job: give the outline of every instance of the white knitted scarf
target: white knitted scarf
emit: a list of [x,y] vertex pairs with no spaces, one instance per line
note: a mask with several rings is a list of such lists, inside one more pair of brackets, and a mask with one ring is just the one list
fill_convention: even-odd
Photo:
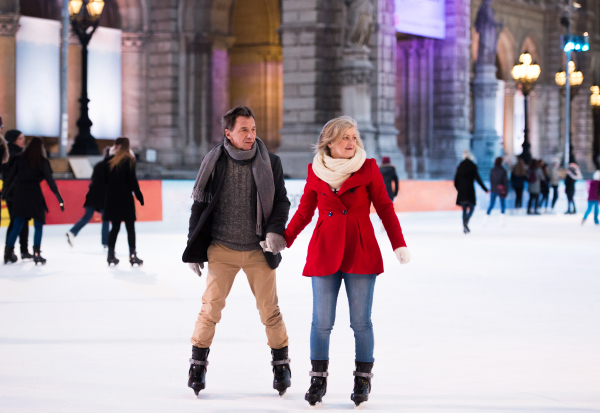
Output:
[[329,185],[331,189],[336,190],[340,189],[345,180],[349,178],[351,174],[359,170],[363,165],[366,160],[366,151],[357,145],[355,154],[352,158],[348,159],[333,158],[327,155],[323,152],[316,154],[313,160],[312,167],[314,173]]

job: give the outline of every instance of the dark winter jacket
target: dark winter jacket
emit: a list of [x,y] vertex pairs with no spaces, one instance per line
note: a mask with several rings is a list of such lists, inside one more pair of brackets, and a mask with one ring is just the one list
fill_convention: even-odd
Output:
[[[222,188],[227,164],[227,157],[224,150],[216,164],[214,172],[206,186],[207,191],[211,194],[211,201],[205,202],[195,201],[191,209],[191,214],[189,222],[188,242],[182,257],[183,262],[194,263],[202,263],[208,261],[207,252],[212,240],[211,233],[214,209],[218,203]],[[275,193],[272,212],[268,222],[263,225],[264,234],[272,232],[283,236],[289,213],[290,203],[286,192],[282,166],[280,158],[273,154],[269,153],[275,188]],[[263,252],[267,262],[271,269],[277,268],[281,260],[281,254],[275,255],[269,252]],[[257,190],[253,184],[251,205],[256,205]]]
[[512,172],[510,181],[513,188],[513,189],[518,190],[523,190],[527,179],[526,175],[517,175],[513,173]]
[[[9,158],[7,162],[2,165],[2,171],[3,179],[7,179],[10,170],[14,162],[15,157],[21,154],[24,149],[18,146],[11,142],[7,144],[8,149],[9,153]],[[6,183],[4,185],[6,188]]]
[[28,218],[33,218],[45,224],[45,216],[48,209],[40,184],[42,180],[46,180],[50,188],[55,195],[59,203],[63,203],[62,199],[52,175],[52,171],[49,163],[46,159],[41,169],[30,167],[18,154],[11,162],[11,168],[8,175],[8,179],[5,179],[6,189],[3,193],[3,197],[11,204],[11,217],[20,216]]
[[104,170],[105,166],[103,162],[98,162],[94,167],[90,185],[86,197],[84,205],[85,208],[93,208],[99,212],[103,210],[106,198],[106,184],[104,174]]
[[490,173],[490,192],[497,193],[503,195],[504,198],[508,191],[508,178],[506,170],[501,166],[495,166]]
[[541,168],[543,177],[540,182],[540,193],[545,195],[549,194],[550,190],[550,182],[548,174],[547,175],[548,169],[546,168]]
[[[399,188],[399,182],[395,167],[389,164],[385,164],[381,166],[380,165],[379,169],[383,177],[384,182],[388,196],[392,202],[398,194]],[[395,190],[392,189],[392,182],[396,183],[395,184]]]
[[144,199],[139,186],[135,171],[135,161],[126,158],[111,170],[108,162],[115,156],[113,155],[102,162],[103,166],[104,180],[106,186],[106,190],[104,206],[103,220],[110,221],[136,221],[135,205],[132,192],[142,205],[144,205]]
[[472,204],[476,204],[476,200],[474,184],[475,180],[486,192],[488,191],[479,174],[478,171],[477,165],[469,159],[465,159],[458,166],[454,180],[454,185],[458,192],[456,204],[458,205],[462,205],[470,203]]

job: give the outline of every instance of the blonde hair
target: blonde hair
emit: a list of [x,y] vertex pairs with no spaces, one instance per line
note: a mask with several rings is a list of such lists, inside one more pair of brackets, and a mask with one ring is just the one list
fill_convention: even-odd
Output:
[[364,145],[359,132],[356,120],[348,116],[340,116],[327,122],[320,133],[318,143],[314,147],[315,154],[324,153],[330,156],[331,154],[328,145],[332,143],[335,143],[342,139],[343,135],[349,128],[354,127],[356,131],[357,141],[357,145],[364,150]]
[[120,147],[119,149],[112,159],[108,161],[109,166],[109,170],[112,171],[116,167],[123,161],[126,160],[133,164],[135,161],[135,157],[132,156],[130,152],[130,146],[129,139],[125,137],[120,137],[115,140],[115,145]]
[[470,159],[468,160],[474,161],[475,159],[473,154],[467,149],[465,149],[462,156],[463,160]]

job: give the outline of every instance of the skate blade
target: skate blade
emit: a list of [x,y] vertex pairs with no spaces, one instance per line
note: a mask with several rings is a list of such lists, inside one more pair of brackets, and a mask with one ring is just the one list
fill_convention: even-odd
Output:
[[355,410],[362,409],[365,403],[364,401],[362,402],[355,402],[354,410],[355,408]]

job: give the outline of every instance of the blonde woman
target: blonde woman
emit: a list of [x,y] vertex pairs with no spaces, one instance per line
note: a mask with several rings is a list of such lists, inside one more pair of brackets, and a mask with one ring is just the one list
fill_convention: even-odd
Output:
[[330,334],[335,320],[337,297],[343,280],[349,301],[351,326],[354,331],[356,354],[355,386],[351,398],[357,405],[367,400],[370,392],[373,363],[374,336],[371,320],[371,312],[376,276],[384,271],[382,258],[370,218],[370,208],[372,202],[382,221],[397,257],[402,264],[409,263],[410,257],[394,207],[387,193],[383,178],[374,159],[368,159],[355,120],[346,116],[332,119],[324,126],[315,149],[316,154],[312,164],[308,165],[308,178],[298,210],[285,231],[287,246],[291,246],[301,231],[311,222],[315,209],[319,209],[319,218],[308,248],[307,262],[302,275],[311,277],[313,296],[313,316],[310,341],[312,370],[310,387],[304,398],[312,405],[321,401],[326,392]]
[[115,140],[115,144],[111,149],[112,156],[104,160],[104,174],[106,186],[106,200],[104,206],[103,221],[110,221],[112,225],[108,238],[108,253],[107,262],[116,266],[119,262],[115,255],[115,246],[121,224],[124,221],[128,235],[128,241],[130,254],[129,259],[131,265],[142,265],[143,261],[137,257],[136,246],[135,222],[136,218],[135,205],[132,192],[143,207],[144,199],[137,180],[135,170],[135,157],[131,154],[129,140],[125,136]]

